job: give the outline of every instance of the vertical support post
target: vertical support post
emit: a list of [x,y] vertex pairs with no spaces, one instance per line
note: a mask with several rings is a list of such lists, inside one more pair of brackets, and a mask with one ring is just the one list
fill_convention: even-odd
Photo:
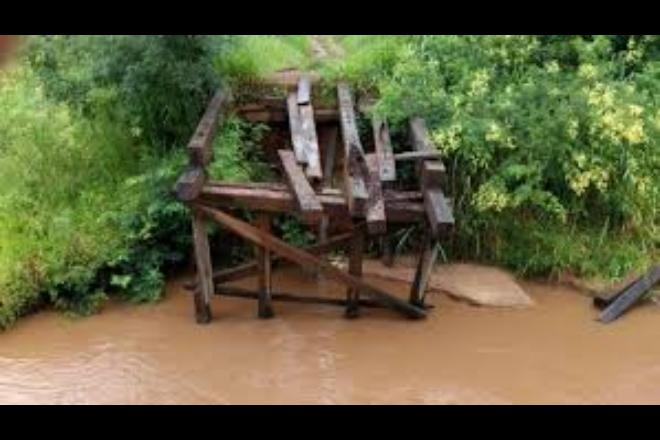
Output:
[[[272,258],[270,250],[260,246],[257,249],[258,283],[258,289],[259,293],[258,304],[258,316],[263,319],[270,318],[274,316],[272,304]],[[271,228],[271,216],[263,212],[259,212],[256,219],[257,227],[266,234],[270,234]]]
[[[364,232],[362,228],[359,228],[354,231],[349,247],[349,273],[354,276],[358,277],[362,277],[364,240]],[[350,286],[347,290],[347,307],[345,316],[348,318],[357,318],[359,315],[359,290]]]
[[204,217],[202,213],[196,209],[192,209],[192,225],[195,257],[198,281],[198,289],[195,290],[194,299],[196,322],[199,324],[205,324],[210,322],[212,318],[210,305],[211,299],[214,293],[213,274],[208,236],[205,227]]
[[429,279],[437,258],[438,248],[438,240],[427,231],[424,236],[416,271],[415,277],[411,289],[409,302],[413,305],[420,307],[424,307],[424,302]]

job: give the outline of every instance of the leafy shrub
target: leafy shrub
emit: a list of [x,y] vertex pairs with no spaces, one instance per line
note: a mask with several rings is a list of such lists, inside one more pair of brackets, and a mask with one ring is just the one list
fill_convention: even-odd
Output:
[[656,36],[625,37],[621,36],[403,36],[381,56],[383,69],[374,73],[372,65],[362,66],[362,54],[350,56],[342,73],[364,85],[375,84],[381,98],[375,109],[398,123],[415,114],[426,117],[437,145],[446,156],[457,219],[453,250],[455,257],[476,258],[503,263],[531,275],[566,269],[585,275],[622,276],[626,271],[643,267],[657,254],[660,148],[658,144],[658,48],[660,41]]

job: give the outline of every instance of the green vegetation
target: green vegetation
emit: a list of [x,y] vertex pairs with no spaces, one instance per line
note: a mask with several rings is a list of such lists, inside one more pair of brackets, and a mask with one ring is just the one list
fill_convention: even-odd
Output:
[[[20,60],[0,75],[0,326],[7,327],[19,316],[45,303],[80,315],[95,312],[111,294],[136,302],[152,301],[161,297],[166,271],[186,261],[191,248],[188,213],[169,193],[186,161],[182,150],[216,86],[250,87],[261,78],[282,68],[318,68],[329,84],[339,77],[348,79],[362,92],[379,97],[375,110],[391,119],[398,148],[405,137],[405,119],[414,114],[423,115],[446,158],[458,224],[455,234],[445,250],[449,258],[468,258],[501,263],[530,275],[570,270],[580,275],[619,277],[633,268],[642,268],[658,255],[658,199],[660,188],[660,112],[658,108],[660,39],[654,36],[493,36],[336,36],[348,55],[315,67],[311,59],[307,36],[31,36]],[[216,159],[210,171],[215,178],[236,181],[264,179],[270,175],[256,146],[268,128],[230,118],[219,131],[214,147]],[[284,217],[276,219],[276,230],[293,243],[309,242],[309,234],[298,224]],[[238,245],[216,257],[220,265],[248,257],[252,250]],[[214,238],[230,245],[241,242],[225,235]],[[409,237],[409,228],[399,238]]]
[[660,39],[656,36],[349,36],[340,40],[349,54],[341,65],[326,68],[329,76],[349,78],[364,91],[377,94],[380,99],[375,110],[390,118],[396,125],[412,115],[424,115],[448,165],[458,225],[450,250],[452,256],[500,262],[530,276],[570,269],[580,275],[616,278],[633,269],[641,269],[657,256],[660,182],[659,109],[657,104],[660,90]]

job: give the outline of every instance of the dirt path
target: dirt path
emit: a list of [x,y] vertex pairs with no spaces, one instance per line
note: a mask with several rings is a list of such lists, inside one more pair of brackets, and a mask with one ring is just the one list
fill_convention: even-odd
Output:
[[341,58],[344,54],[343,50],[336,42],[333,36],[323,35],[310,35],[310,40],[312,48],[312,55],[317,62],[325,62],[329,60]]

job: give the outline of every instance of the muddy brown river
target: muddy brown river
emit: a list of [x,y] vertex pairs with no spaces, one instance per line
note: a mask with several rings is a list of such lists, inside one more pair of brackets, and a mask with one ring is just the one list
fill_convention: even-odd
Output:
[[[480,308],[457,302],[442,294],[431,294],[430,300],[436,307],[424,321],[409,321],[385,309],[363,309],[360,320],[342,319],[342,309],[333,306],[275,303],[277,316],[271,320],[256,320],[256,301],[220,297],[213,300],[214,321],[205,327],[194,324],[190,294],[181,288],[183,279],[171,282],[165,299],[158,304],[141,306],[111,304],[95,317],[74,320],[53,312],[44,312],[22,319],[13,329],[0,335],[0,403],[7,404],[252,404],[320,404],[343,403],[387,404],[410,403],[446,404],[571,403],[660,403],[660,307],[643,305],[609,326],[598,323],[589,299],[568,288],[531,283],[522,284],[536,302],[535,308],[520,310]],[[275,273],[275,290],[341,295],[344,290],[330,281],[318,285],[292,268]],[[376,283],[405,297],[407,285],[374,279]],[[255,280],[245,280],[237,285],[251,287]]]

